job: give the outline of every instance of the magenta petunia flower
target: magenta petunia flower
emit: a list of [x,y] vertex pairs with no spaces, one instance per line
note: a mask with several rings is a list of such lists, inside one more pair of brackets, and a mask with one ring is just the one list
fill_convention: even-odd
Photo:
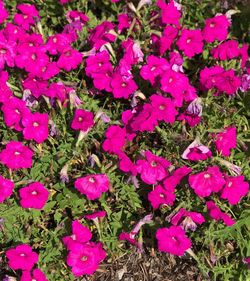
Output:
[[120,170],[126,173],[130,173],[133,175],[131,176],[136,176],[137,172],[137,167],[124,152],[119,152],[118,156],[119,158],[119,166]]
[[92,234],[88,227],[82,225],[79,221],[76,220],[72,222],[72,235],[64,237],[62,240],[63,240],[63,242],[69,251],[72,248],[74,248],[74,245],[77,243],[83,244],[90,241],[92,237]]
[[222,189],[226,182],[222,174],[217,166],[210,166],[212,167],[208,167],[206,171],[195,174],[189,175],[189,179],[188,180],[191,187],[197,195],[201,197],[205,197],[210,196],[211,193],[220,191]]
[[7,40],[3,33],[1,31],[0,34],[0,69],[3,69],[6,63],[9,67],[14,67],[14,61],[16,53],[16,45],[15,41],[11,40]]
[[210,217],[217,221],[222,220],[227,226],[231,226],[231,225],[235,224],[235,221],[227,214],[221,211],[219,207],[212,201],[207,201],[206,204]]
[[47,280],[46,276],[40,269],[36,268],[35,270],[34,268],[32,272],[28,271],[23,271],[22,273],[22,277],[21,275],[20,281],[48,281],[48,278]]
[[122,47],[124,51],[124,53],[123,58],[119,61],[119,65],[124,62],[129,65],[134,65],[140,62],[143,62],[143,59],[144,55],[141,49],[140,45],[138,41],[135,41],[130,38],[122,42]]
[[20,245],[19,245],[15,248],[7,250],[6,252],[6,256],[8,259],[8,263],[10,267],[14,270],[20,269],[23,270],[31,270],[31,269],[38,261],[38,254],[32,251],[32,247],[26,244],[22,244]]
[[164,28],[162,35],[159,40],[159,51],[161,56],[164,55],[164,54],[167,50],[171,50],[171,47],[174,41],[178,34],[178,29],[174,27],[169,25]]
[[203,216],[200,213],[188,211],[186,209],[182,208],[173,216],[172,216],[170,220],[172,224],[176,226],[179,225],[183,227],[186,232],[189,229],[193,231],[195,231],[198,223],[200,225],[205,222],[205,220]]
[[62,69],[67,70],[65,71],[70,71],[77,68],[80,63],[81,65],[82,59],[82,54],[78,51],[70,47],[66,47],[61,53],[61,54],[57,62],[57,66]]
[[44,47],[47,52],[52,55],[56,55],[63,52],[63,50],[70,47],[71,40],[70,39],[68,34],[63,33],[59,33],[48,37],[48,40]]
[[86,195],[89,200],[94,200],[100,198],[103,192],[107,192],[109,189],[109,181],[108,177],[104,174],[95,174],[91,175],[88,175],[84,177],[78,178],[75,182],[75,188],[81,193],[85,195]]
[[142,106],[138,106],[136,109],[136,113],[133,115],[131,117],[127,125],[128,125],[129,129],[133,129],[131,133],[138,131],[142,131],[140,132],[146,131],[150,131],[150,132],[154,131],[156,125],[157,127],[158,123],[156,116],[155,111],[152,105],[147,103]]
[[178,113],[178,111],[176,110],[174,105],[170,98],[166,98],[160,95],[153,94],[150,98],[153,109],[154,107],[156,118],[160,121],[164,121],[168,123],[173,124],[175,120],[175,118]]
[[1,24],[7,19],[9,15],[7,11],[4,6],[4,4],[1,0],[0,3],[0,24]]
[[212,154],[209,148],[208,147],[201,144],[199,139],[197,138],[188,146],[181,156],[182,158],[187,160],[198,161],[205,160],[212,157]]
[[227,60],[235,58],[240,55],[240,50],[238,46],[238,42],[234,40],[229,40],[227,41],[222,43],[218,46],[212,49],[211,52],[212,56],[216,59],[225,60]]
[[239,77],[236,76],[234,70],[232,69],[228,69],[230,70],[225,71],[217,77],[216,84],[215,84],[219,91],[227,93],[229,95],[233,95],[241,85],[241,81]]
[[138,87],[134,80],[130,77],[128,78],[118,73],[115,73],[112,78],[111,82],[112,92],[114,97],[117,98],[123,98],[128,99],[138,88]]
[[18,131],[22,131],[23,127],[22,128],[21,120],[23,117],[25,115],[29,113],[29,109],[26,107],[26,103],[22,100],[18,98],[14,97],[12,97],[6,101],[3,105],[1,109],[4,115],[4,122],[5,122],[7,126],[12,127],[16,130]]
[[180,97],[181,95],[181,103],[178,103],[178,106],[182,106],[182,102],[183,98],[182,95],[184,91],[185,93],[186,88],[189,86],[189,82],[187,76],[184,75],[184,74],[177,72],[174,71],[170,69],[171,70],[167,70],[163,73],[160,83],[161,81],[161,88],[164,92],[168,92],[172,97],[178,100]]
[[118,23],[117,28],[119,33],[121,33],[125,30],[127,30],[130,26],[132,22],[132,18],[127,14],[119,14],[118,17]]
[[24,128],[23,131],[24,138],[27,140],[34,140],[38,143],[41,143],[45,141],[48,137],[48,127],[49,117],[47,113],[40,113],[36,112],[34,113],[30,113],[25,115],[22,119],[22,124]]
[[106,211],[98,211],[94,212],[90,214],[84,215],[84,219],[85,218],[89,220],[95,220],[96,218],[100,218],[100,219],[104,218],[107,214]]
[[226,182],[221,194],[221,198],[223,199],[227,199],[231,205],[236,205],[241,199],[243,197],[247,195],[249,191],[249,183],[244,181],[245,180],[244,176],[236,176],[234,177],[226,177]]
[[67,257],[67,263],[71,268],[72,266],[72,271],[75,276],[90,275],[94,273],[98,268],[99,267],[99,263],[106,258],[106,253],[103,249],[102,247],[102,243],[96,243],[90,242],[86,244],[74,244],[71,249]]
[[203,30],[202,29],[202,33],[204,40],[210,43],[215,41],[216,40],[222,41],[223,40],[227,39],[228,33],[228,29],[230,25],[230,22],[225,15],[217,15],[217,16],[205,20],[205,26]]
[[165,178],[168,174],[167,168],[170,166],[170,162],[163,158],[155,155],[149,151],[145,151],[145,156],[146,160],[137,160],[136,164],[138,173],[141,175],[141,178],[145,183],[150,184],[156,184],[158,180],[159,181],[160,181]]
[[175,5],[175,2],[172,0],[167,4],[164,0],[159,0],[157,1],[157,5],[161,10],[161,19],[164,24],[172,24],[178,27],[180,27],[180,25],[179,21],[181,17],[181,13]]
[[103,21],[102,23],[98,25],[92,30],[91,30],[89,38],[90,45],[98,50],[100,49],[100,47],[107,43],[110,43],[115,41],[116,37],[117,36],[112,33],[114,26],[115,25],[108,21]]
[[49,191],[39,182],[34,182],[25,187],[21,188],[19,191],[20,199],[21,197],[20,203],[23,208],[29,208],[38,209],[42,209],[46,203],[48,199],[49,195]]
[[151,84],[152,85],[155,83],[157,78],[166,70],[170,68],[169,64],[166,59],[154,56],[155,55],[151,55],[147,57],[147,64],[141,67],[140,73],[141,77],[145,80],[148,80]]
[[4,164],[9,168],[13,170],[17,169],[26,168],[31,168],[32,164],[32,160],[33,152],[32,150],[25,146],[20,142],[16,141],[10,141],[6,146],[6,148],[1,151],[0,154],[0,162]]
[[200,71],[200,81],[202,88],[208,90],[214,88],[218,83],[218,78],[225,70],[220,66],[214,66],[209,68],[207,67]]
[[112,65],[110,61],[110,56],[108,52],[106,51],[102,51],[95,54],[96,55],[89,56],[86,60],[86,66],[85,71],[87,76],[94,78],[95,78],[95,74],[105,73],[111,71],[112,71]]
[[34,5],[24,3],[22,4],[17,5],[17,9],[22,13],[18,14],[20,13],[15,14],[14,19],[14,23],[15,23],[23,28],[24,29],[29,31],[30,25],[35,25],[35,20],[39,19],[40,18],[38,10],[36,9]]
[[236,127],[228,127],[223,130],[223,131],[219,133],[214,136],[216,148],[223,156],[230,156],[231,153],[230,150],[236,148],[237,143],[236,134]]
[[165,189],[173,192],[178,184],[180,183],[183,178],[187,175],[192,172],[192,168],[191,168],[184,166],[175,170],[172,175],[168,177],[164,180],[163,185]]
[[63,103],[67,100],[65,99],[69,99],[69,93],[74,90],[73,88],[65,86],[63,82],[62,84],[61,80],[60,82],[55,82],[50,84],[49,89],[44,93],[43,94],[51,98],[56,98],[61,102]]
[[150,202],[153,208],[156,209],[161,205],[164,204],[171,206],[172,206],[176,198],[175,194],[172,192],[163,188],[161,185],[157,185],[148,195],[148,199]]
[[84,109],[76,109],[74,115],[73,122],[72,120],[71,128],[75,130],[80,130],[86,132],[94,125],[94,115],[92,112],[83,110]]
[[126,138],[126,133],[125,129],[120,127],[121,126],[114,125],[112,125],[106,130],[105,135],[106,138],[102,145],[102,147],[105,151],[110,153],[115,154],[119,153],[123,148],[125,144]]
[[201,31],[197,29],[195,30],[193,30],[183,29],[177,43],[176,43],[180,50],[182,50],[187,57],[192,58],[194,55],[202,53],[203,49],[203,39]]
[[30,90],[32,94],[35,98],[39,98],[41,95],[45,95],[47,93],[48,89],[48,81],[44,81],[31,76],[29,76],[24,80],[22,82],[23,88],[26,90]]
[[0,203],[1,203],[6,199],[11,196],[14,188],[14,184],[11,180],[3,178],[0,174]]
[[158,248],[160,251],[169,253],[175,255],[179,256],[183,256],[186,250],[187,250],[191,247],[192,243],[190,239],[185,235],[185,231],[179,226],[172,226],[169,228],[161,228],[157,230],[156,234],[156,238],[158,241]]

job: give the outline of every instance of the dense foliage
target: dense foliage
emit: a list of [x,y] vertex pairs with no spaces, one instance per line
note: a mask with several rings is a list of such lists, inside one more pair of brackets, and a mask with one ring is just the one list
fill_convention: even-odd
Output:
[[249,226],[250,132],[250,69],[248,53],[249,33],[247,29],[247,7],[232,6],[226,1],[167,1],[163,0],[119,1],[56,0],[33,1],[0,1],[0,119],[1,125],[0,164],[0,278],[4,280],[33,280],[42,281],[81,280],[81,276],[94,274],[105,259],[110,263],[133,248],[143,254],[151,248],[178,256],[191,255],[205,278],[214,280],[247,280],[249,272],[247,268],[250,261]]

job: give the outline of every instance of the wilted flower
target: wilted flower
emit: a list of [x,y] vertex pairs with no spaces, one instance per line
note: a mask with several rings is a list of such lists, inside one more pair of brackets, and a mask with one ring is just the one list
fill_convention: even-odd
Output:
[[68,172],[69,164],[65,164],[67,165],[64,165],[60,172],[60,180],[64,183],[68,183],[69,181]]
[[201,144],[201,143],[198,137],[186,148],[181,157],[184,159],[195,161],[205,160],[212,157],[212,154],[209,148]]

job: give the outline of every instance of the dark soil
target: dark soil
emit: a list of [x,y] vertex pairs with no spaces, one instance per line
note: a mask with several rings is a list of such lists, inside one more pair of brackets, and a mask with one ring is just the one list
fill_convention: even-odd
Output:
[[93,277],[80,279],[83,281],[202,281],[204,280],[202,276],[193,259],[187,255],[181,258],[167,254],[163,253],[145,254],[140,254],[133,252],[135,253],[128,254],[120,258],[111,264],[103,264]]

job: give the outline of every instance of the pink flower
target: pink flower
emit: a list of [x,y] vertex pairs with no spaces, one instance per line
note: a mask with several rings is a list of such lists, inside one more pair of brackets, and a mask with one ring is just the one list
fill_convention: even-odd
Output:
[[42,68],[47,66],[49,62],[49,58],[46,53],[40,49],[42,48],[36,47],[32,47],[28,48],[24,46],[20,46],[18,50],[18,54],[16,55],[15,60],[16,66],[20,68],[24,68],[27,72],[34,73],[38,73],[40,72]]
[[126,138],[126,133],[125,129],[120,127],[120,126],[115,125],[111,125],[107,130],[105,133],[105,137],[106,137],[105,141],[104,141],[102,146],[105,151],[110,153],[115,154],[119,153],[123,148],[125,144]]
[[149,80],[152,86],[155,83],[157,78],[166,70],[170,68],[168,63],[166,59],[157,57],[152,55],[151,55],[147,57],[147,65],[145,65],[141,68],[140,73],[141,77],[145,80]]
[[191,175],[190,175],[188,180],[191,187],[197,195],[201,197],[205,197],[210,196],[211,193],[220,191],[222,189],[226,182],[224,179],[222,174],[217,166],[211,166],[213,167],[208,167],[206,171]]
[[212,201],[207,201],[206,204],[210,217],[217,221],[222,220],[227,226],[231,226],[231,225],[235,224],[235,221],[227,214],[221,211],[219,207]]
[[86,195],[89,200],[94,200],[100,198],[103,192],[107,192],[109,189],[109,181],[108,177],[104,174],[94,174],[92,175],[88,175],[84,177],[76,179],[75,184],[74,184],[76,189],[81,193],[85,195]]
[[232,59],[238,56],[239,56],[240,52],[238,45],[238,42],[234,40],[229,40],[227,41],[222,43],[218,46],[212,49],[211,52],[211,53],[215,59],[225,60]]
[[101,51],[103,52],[99,52],[94,55],[90,56],[86,59],[86,66],[85,71],[87,76],[94,78],[95,78],[95,74],[110,72],[112,71],[112,65],[110,61],[110,56],[108,52],[106,51]]
[[202,71],[201,69],[200,76],[200,82],[203,88],[208,89],[206,90],[214,88],[217,84],[218,78],[225,70],[220,66],[214,66],[209,68],[207,67],[205,67]]
[[60,34],[51,35],[53,36],[48,37],[48,40],[45,46],[46,51],[47,51],[52,55],[56,55],[59,53],[63,52],[63,50],[70,47],[71,40],[70,39],[68,34],[62,33],[58,33]]
[[10,249],[6,251],[6,257],[7,257],[9,261],[8,262],[9,266],[14,270],[20,269],[23,270],[31,270],[31,269],[34,265],[34,264],[38,262],[38,254],[32,251],[32,247],[26,244],[20,244],[22,245],[18,245],[16,248]]
[[216,86],[220,92],[225,92],[229,95],[233,95],[241,85],[241,81],[240,81],[239,77],[236,76],[233,69],[228,69],[230,70],[225,71],[220,75],[218,77],[216,82]]
[[230,150],[236,148],[237,143],[236,134],[236,128],[234,127],[227,127],[221,132],[215,135],[215,141],[216,149],[224,156],[230,156],[231,153]]
[[89,220],[93,220],[97,218],[103,218],[107,215],[106,211],[96,211],[98,212],[94,212],[90,214],[84,215],[84,219],[85,218]]
[[29,76],[24,80],[22,81],[23,87],[26,90],[30,90],[33,96],[37,98],[38,98],[42,95],[44,95],[47,93],[48,89],[48,82],[46,81]]
[[155,155],[149,151],[145,151],[145,156],[146,160],[137,160],[136,164],[138,173],[140,173],[141,177],[141,178],[145,183],[150,184],[156,184],[158,180],[159,181],[160,181],[168,175],[168,173],[167,169],[170,165],[170,162],[169,162],[163,158]]
[[107,21],[105,21],[95,27],[91,32],[89,38],[89,40],[91,47],[95,47],[98,51],[100,48],[100,47],[109,42],[110,43],[115,41],[116,37],[115,35],[110,32],[113,30],[114,26],[111,22]]
[[85,274],[90,275],[94,273],[98,268],[101,261],[105,259],[107,253],[103,250],[101,242],[97,243],[89,242],[91,243],[83,244],[74,244],[71,249],[67,257],[67,263],[71,268],[72,266],[72,271],[75,276],[81,276]]
[[128,29],[129,28],[132,21],[132,18],[127,14],[119,14],[118,17],[118,24],[117,29],[118,27],[118,32],[120,33],[124,30]]
[[159,0],[157,1],[157,5],[161,10],[161,18],[163,23],[166,24],[172,24],[177,26],[178,27],[180,26],[179,21],[181,17],[181,14],[177,7],[176,8],[175,4],[173,0],[171,0],[167,5],[164,0]]
[[14,97],[12,97],[6,101],[3,105],[1,109],[4,115],[4,122],[5,122],[7,126],[12,127],[18,131],[22,131],[23,127],[21,125],[21,121],[24,115],[28,114],[29,113],[29,109],[26,107],[26,103],[18,98]]
[[14,188],[14,184],[11,180],[3,178],[0,174],[0,203],[1,203],[6,199],[11,196]]
[[156,233],[156,237],[158,241],[158,247],[160,251],[169,253],[175,255],[179,256],[183,256],[186,250],[190,248],[192,244],[190,239],[185,235],[185,231],[179,226],[172,226],[169,228],[162,228],[158,229]]
[[178,34],[178,29],[172,26],[168,26],[170,25],[166,26],[164,30],[163,29],[163,33],[159,40],[159,49],[161,57],[167,50],[170,50],[173,43]]
[[9,15],[7,11],[4,6],[4,4],[1,0],[0,3],[0,24],[1,24],[7,19]]
[[153,208],[156,209],[161,205],[164,204],[171,206],[172,206],[176,198],[175,194],[172,192],[168,190],[165,190],[161,185],[157,185],[148,195],[148,199],[150,202]]
[[195,54],[199,54],[202,53],[203,49],[203,40],[201,31],[197,29],[198,30],[193,30],[183,29],[179,38],[177,42],[177,46],[178,46],[180,50],[182,50],[187,57],[192,58]]
[[76,109],[74,115],[73,122],[72,120],[71,128],[75,130],[80,130],[86,132],[94,125],[94,115],[92,112],[83,110],[84,109]]
[[183,113],[178,116],[177,120],[185,120],[191,128],[195,126],[201,122],[202,110],[203,109],[200,98],[195,98],[188,106],[186,110]]
[[123,60],[124,61],[129,65],[133,65],[138,63],[139,62],[143,62],[143,59],[144,55],[141,49],[139,42],[137,40],[136,42],[130,38],[127,40],[122,42],[122,47],[124,50],[124,55],[122,59],[120,60],[119,64],[121,64]]
[[150,131],[150,132],[154,131],[155,126],[158,124],[155,112],[153,106],[150,104],[144,104],[143,106],[139,106],[137,109],[136,113],[132,116],[128,123],[128,127],[134,132],[139,131],[143,132],[144,131]]
[[[136,176],[137,172],[137,168],[136,166],[124,152],[119,152],[118,156],[119,158],[119,166],[120,170],[127,173],[131,173],[133,175],[131,176]],[[132,181],[133,183],[133,180]]]
[[112,92],[115,98],[123,98],[128,99],[130,95],[132,95],[138,88],[137,84],[135,82],[131,77],[129,78],[127,78],[118,73],[115,73],[112,78],[111,82]]
[[188,146],[181,156],[184,159],[195,161],[198,161],[205,160],[212,157],[212,154],[208,147],[205,146],[201,144],[199,139],[197,138]]
[[64,243],[68,250],[70,250],[74,245],[78,243],[82,244],[86,243],[90,241],[92,237],[92,233],[90,231],[88,227],[82,225],[79,221],[76,220],[72,222],[72,234],[71,236],[67,236],[62,239]]
[[17,13],[14,17],[14,23],[15,23],[23,28],[24,29],[29,31],[30,25],[35,25],[35,19],[39,19],[39,13],[36,9],[34,5],[26,4],[20,4],[16,6],[18,10],[21,11],[21,14]]
[[0,69],[3,69],[6,63],[9,67],[14,67],[14,60],[16,53],[16,48],[15,50],[16,45],[15,41],[11,40],[7,40],[5,36],[4,36],[2,32],[0,32]]
[[185,166],[184,166],[175,170],[172,175],[166,178],[163,183],[165,189],[169,191],[174,191],[176,187],[181,181],[185,176],[192,172],[192,168],[189,168]]
[[54,82],[50,84],[49,89],[43,94],[51,98],[57,98],[60,102],[64,103],[69,97],[69,93],[74,90],[73,88],[65,86],[62,82]]
[[34,140],[38,143],[41,143],[45,141],[48,137],[48,127],[49,117],[47,113],[40,113],[36,112],[34,113],[30,113],[25,115],[22,119],[22,124],[24,128],[23,131],[24,138],[27,140]]
[[142,239],[139,238],[137,242],[136,237],[143,225],[148,224],[152,222],[153,214],[148,214],[150,215],[147,215],[141,219],[139,221],[135,226],[129,233],[125,232],[120,233],[119,238],[119,240],[123,240],[127,241],[138,248],[139,252],[143,252],[143,247],[142,243],[143,243]]
[[175,117],[178,113],[178,111],[176,110],[174,105],[170,98],[166,98],[160,95],[153,94],[150,98],[153,109],[154,107],[156,117],[158,121],[164,121],[168,123],[173,124],[175,120]]
[[48,281],[48,280],[43,272],[39,269],[35,269],[31,272],[27,271],[23,271],[22,274],[20,281]]
[[230,22],[229,21],[225,15],[219,15],[212,18],[206,19],[205,22],[205,26],[202,32],[202,33],[204,40],[210,43],[215,41],[216,40],[222,41],[223,40],[227,39],[228,33],[228,27],[230,26]]
[[[189,228],[190,229],[193,231],[195,231],[197,227],[197,224],[200,224],[199,225],[205,222],[205,220],[203,216],[200,213],[188,211],[186,209],[182,208],[172,217],[171,218],[171,223],[176,226],[180,224],[184,229],[186,232]],[[181,220],[181,224],[180,222]]]
[[82,59],[82,54],[78,51],[70,47],[66,47],[61,53],[61,54],[57,62],[57,66],[62,69],[67,70],[65,71],[70,71],[77,68],[80,63],[81,65]]
[[32,164],[32,161],[33,151],[31,150],[20,142],[16,141],[10,141],[6,146],[6,148],[1,151],[0,154],[0,159],[1,163],[5,164],[7,167],[13,170],[16,169],[27,168],[31,168]]
[[49,195],[49,191],[39,182],[34,182],[25,187],[21,188],[19,191],[20,199],[21,197],[20,203],[23,208],[29,208],[38,209],[42,209],[46,203],[48,199]]
[[[177,101],[178,106],[182,106],[182,102],[183,98],[182,95],[183,93],[189,85],[189,83],[188,79],[184,74],[176,72],[170,69],[171,70],[167,70],[163,73],[160,83],[161,81],[161,88],[164,92],[168,92],[171,96],[177,100]],[[178,102],[178,100],[181,98],[180,102]]]
[[249,183],[244,181],[244,176],[236,176],[234,177],[226,177],[226,182],[224,187],[222,191],[221,198],[223,199],[227,199],[231,205],[236,205],[241,199],[243,197],[247,195],[249,190]]

